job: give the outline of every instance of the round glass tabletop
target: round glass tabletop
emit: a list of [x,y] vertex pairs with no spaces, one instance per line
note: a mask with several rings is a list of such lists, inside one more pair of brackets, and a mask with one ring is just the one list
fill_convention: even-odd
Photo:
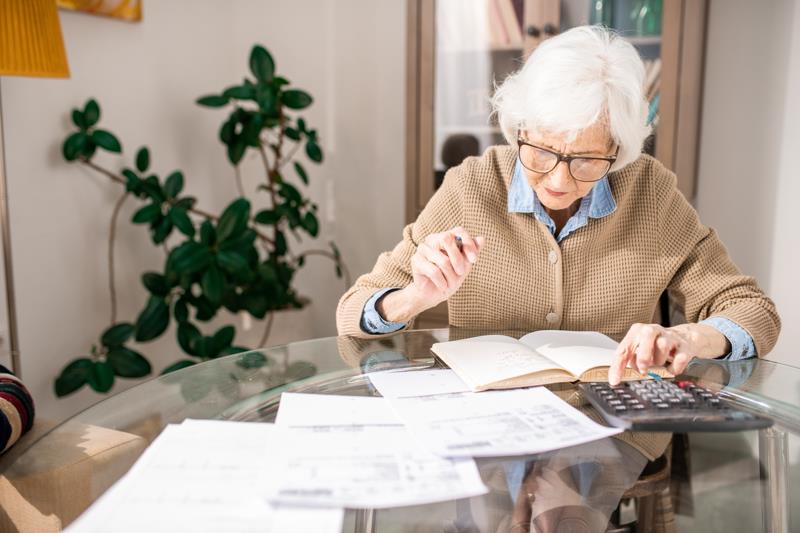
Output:
[[[55,514],[63,527],[71,522],[129,470],[150,442],[168,425],[191,419],[217,419],[273,423],[283,391],[345,395],[377,395],[367,376],[371,372],[403,368],[430,368],[438,365],[429,348],[433,343],[491,333],[501,333],[518,337],[525,332],[488,332],[452,328],[410,331],[369,339],[334,337],[298,342],[211,360],[148,381],[102,401],[62,423],[22,450],[2,475],[18,493],[21,501],[47,514],[48,499],[61,498],[64,509]],[[657,495],[669,494],[671,519],[680,531],[722,530],[729,526],[731,531],[791,531],[790,508],[800,502],[797,436],[800,431],[800,369],[764,360],[726,361],[694,360],[685,374],[736,404],[774,419],[775,425],[768,430],[727,433],[695,433],[673,437],[669,462],[650,462],[644,472],[662,475]],[[531,471],[531,464],[543,464],[562,477],[568,472],[580,483],[578,472],[585,461],[579,454],[549,454],[550,460],[507,461],[479,460],[478,469],[490,493],[484,497],[378,511],[348,510],[343,530],[408,531],[508,531],[524,512],[517,493],[525,488],[513,479]],[[615,481],[602,473],[615,469],[608,467],[591,475],[597,494]],[[590,508],[606,505],[581,488],[578,502]],[[635,460],[628,447],[616,445],[613,452],[623,465]],[[552,526],[553,513],[545,513],[539,526],[543,531]],[[615,513],[632,513],[626,497]],[[578,520],[591,522],[591,517],[581,516],[580,505],[573,505]],[[54,493],[69,486],[67,499]],[[627,490],[625,496],[642,497]],[[561,513],[560,520],[574,519]]]

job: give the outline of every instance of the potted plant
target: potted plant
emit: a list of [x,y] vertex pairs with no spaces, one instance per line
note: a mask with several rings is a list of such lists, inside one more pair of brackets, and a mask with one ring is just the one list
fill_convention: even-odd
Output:
[[[312,97],[302,89],[293,88],[286,78],[276,75],[273,58],[263,46],[253,46],[249,60],[250,76],[219,93],[196,99],[199,105],[228,111],[218,133],[230,163],[236,168],[248,151],[256,151],[264,166],[264,179],[257,191],[268,200],[268,207],[255,211],[237,178],[239,194],[218,215],[199,208],[197,199],[184,193],[184,174],[178,169],[162,177],[152,171],[150,150],[143,146],[136,151],[134,167],[115,172],[93,161],[98,149],[122,155],[122,145],[116,135],[99,127],[101,108],[93,98],[80,109],[72,109],[72,121],[77,129],[66,137],[62,149],[65,160],[90,167],[121,187],[121,193],[112,211],[108,243],[111,311],[109,323],[85,356],[69,362],[55,381],[56,396],[68,395],[85,385],[100,393],[109,391],[116,377],[139,378],[152,373],[151,363],[131,343],[145,343],[161,336],[173,320],[177,323],[177,343],[187,355],[162,371],[169,372],[207,360],[250,349],[235,343],[236,327],[230,324],[211,332],[203,332],[202,325],[223,310],[268,320],[261,346],[266,342],[270,317],[277,310],[301,308],[310,303],[293,288],[293,277],[309,255],[321,255],[333,260],[337,277],[344,277],[347,285],[351,282],[336,245],[331,241],[328,249],[313,249],[294,254],[289,241],[299,240],[302,234],[315,238],[319,235],[318,206],[303,194],[300,184],[308,185],[309,173],[296,156],[301,148],[314,164],[324,160],[317,131],[309,126],[299,112],[312,104]],[[114,281],[114,244],[119,212],[126,201],[140,202],[131,222],[147,228],[152,243],[166,251],[162,270],[144,272],[140,280],[150,295],[135,320],[118,320]],[[246,364],[257,366],[266,362],[263,358],[249,357]]]

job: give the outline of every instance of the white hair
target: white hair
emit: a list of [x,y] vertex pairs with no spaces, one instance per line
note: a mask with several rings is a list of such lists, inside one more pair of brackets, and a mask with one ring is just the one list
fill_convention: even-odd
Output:
[[636,160],[640,155],[643,143],[650,131],[647,121],[648,105],[644,95],[644,65],[638,53],[632,45],[620,36],[600,26],[580,26],[546,40],[535,49],[522,68],[508,77],[496,90],[492,100],[492,105],[505,138],[512,145],[516,144],[518,130],[546,131],[565,135],[570,143],[580,131],[600,121],[604,121],[614,142],[619,145],[618,159],[610,170],[616,170]]

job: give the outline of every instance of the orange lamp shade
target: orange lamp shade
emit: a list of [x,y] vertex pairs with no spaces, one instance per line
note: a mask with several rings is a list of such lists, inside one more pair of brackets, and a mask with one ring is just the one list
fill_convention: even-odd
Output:
[[69,77],[69,69],[55,0],[0,0],[0,75],[8,75],[38,77]]

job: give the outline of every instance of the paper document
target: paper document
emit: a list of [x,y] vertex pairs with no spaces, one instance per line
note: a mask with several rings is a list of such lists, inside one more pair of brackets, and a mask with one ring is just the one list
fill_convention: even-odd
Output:
[[268,499],[276,503],[357,508],[382,508],[421,504],[475,496],[489,492],[482,482],[473,459],[453,459],[439,457],[424,449],[411,437],[403,426],[316,426],[312,427],[287,429],[292,445],[286,452],[282,469],[277,472],[279,484]]
[[383,397],[348,396],[293,393],[282,393],[275,425],[294,427],[320,426],[369,425],[375,426],[390,425],[400,426],[402,423]]
[[184,424],[167,426],[124,477],[116,484],[69,528],[69,532],[161,532],[190,531],[194,533],[272,531],[284,531],[282,524],[292,523],[294,530],[324,531],[332,533],[341,531],[344,510],[340,509],[295,509],[267,504],[264,499],[274,475],[275,465],[283,441],[279,436],[280,431],[271,424],[218,421],[188,421]]
[[432,369],[426,370],[392,371],[373,373],[368,375],[372,383],[384,398],[397,398],[423,396],[470,391],[469,386],[460,379],[452,369]]
[[279,484],[269,497],[270,501],[281,503],[356,508],[380,508],[420,504],[484,494],[488,491],[481,480],[474,460],[441,458],[427,450],[412,438],[384,398],[282,393],[276,424],[285,428],[286,442],[291,443],[284,448],[283,467],[276,475]]
[[571,446],[607,437],[621,432],[621,429],[606,427],[596,423],[543,387],[475,393],[458,393],[411,398],[387,398],[390,404],[416,439],[436,454],[447,457],[479,457],[533,454]]

